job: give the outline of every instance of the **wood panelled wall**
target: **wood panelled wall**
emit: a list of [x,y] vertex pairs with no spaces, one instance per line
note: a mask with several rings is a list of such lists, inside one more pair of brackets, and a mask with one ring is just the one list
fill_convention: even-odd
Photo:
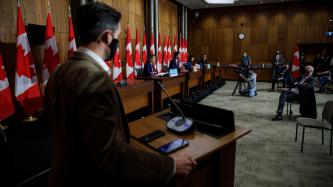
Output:
[[[145,26],[148,30],[147,24],[149,24],[148,15],[146,8],[148,1],[146,0],[99,0],[113,7],[122,13],[121,26],[122,32],[120,36],[120,53],[123,66],[125,68],[125,39],[127,26],[130,26],[130,32],[132,45],[133,57],[134,58],[136,30],[138,27],[140,38],[140,48],[142,45],[143,33]],[[0,7],[0,44],[1,52],[10,51],[3,55],[5,59],[5,66],[7,70],[10,83],[14,75],[15,61],[16,26],[17,8],[16,0],[1,0]],[[78,1],[74,0],[50,0],[51,14],[52,23],[55,29],[56,38],[59,50],[61,62],[63,62],[67,59],[68,29],[68,8],[69,4],[74,5],[78,5]],[[178,5],[172,1],[166,0],[159,0],[159,23],[162,41],[164,41],[164,34],[166,33],[173,34],[178,32]],[[47,0],[21,0],[21,7],[24,21],[26,25],[31,24],[46,25],[47,9],[48,11]],[[43,45],[39,45],[37,46],[32,46],[33,54],[37,69],[40,72],[39,64],[42,64],[43,60]],[[123,68],[124,77],[125,75],[125,69]],[[75,12],[73,12],[73,16],[75,17]],[[77,9],[73,6],[73,10]]]
[[[138,28],[138,30],[141,42],[140,41],[140,46],[142,46],[143,31],[145,26],[145,4],[146,6],[145,0],[102,0],[98,2],[103,2],[111,6],[122,13],[121,23],[122,31],[119,38],[120,46],[119,44],[120,49],[120,53],[123,64],[123,67],[125,67],[125,63],[126,53],[125,49],[126,43],[126,30],[128,26],[130,28],[130,32],[132,48],[132,53],[134,56],[135,46],[136,32],[136,28]],[[126,69],[123,69],[123,73],[124,71]]]
[[177,4],[174,3],[169,0],[159,0],[159,27],[161,35],[162,44],[162,48],[163,48],[164,36],[165,34],[170,35],[171,39],[171,46],[173,43],[173,35],[178,33],[178,8]]
[[[56,38],[58,43],[59,52],[61,57],[62,62],[67,54],[68,27],[68,18],[69,10],[68,12],[69,0],[63,0],[61,1],[50,1],[51,13],[51,17],[53,25],[55,29]],[[16,43],[16,39],[17,5],[16,0],[1,0],[0,7],[0,43]],[[21,8],[24,21],[26,25],[31,24],[46,25],[46,21],[48,10],[47,0],[21,0]],[[40,55],[37,55],[37,61],[42,58]]]
[[[194,11],[189,12],[189,53],[197,55],[204,53],[208,53],[208,58],[214,63],[218,61],[227,64],[233,63],[238,65],[242,52],[246,50],[252,59],[253,64],[270,63],[276,50],[280,50],[289,62],[292,56],[293,50],[299,43],[318,43],[333,42],[333,39],[325,36],[325,33],[330,26],[329,19],[333,17],[332,3],[314,2],[308,2],[304,1],[297,3],[289,3],[265,5],[207,9],[203,10],[199,10],[199,18],[194,18]],[[238,37],[239,33],[244,33],[245,37],[242,41]]]

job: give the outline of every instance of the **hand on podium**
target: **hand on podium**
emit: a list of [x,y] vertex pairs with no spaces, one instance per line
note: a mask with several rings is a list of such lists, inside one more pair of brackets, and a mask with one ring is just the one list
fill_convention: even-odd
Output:
[[197,164],[196,161],[191,158],[191,157],[187,155],[182,155],[176,154],[171,156],[173,159],[175,163],[176,168],[175,175],[180,175],[182,176],[190,174],[193,169],[194,169]]

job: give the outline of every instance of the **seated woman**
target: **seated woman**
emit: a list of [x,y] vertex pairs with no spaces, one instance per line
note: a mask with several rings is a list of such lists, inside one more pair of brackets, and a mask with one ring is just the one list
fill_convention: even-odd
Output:
[[143,76],[152,76],[152,75],[157,73],[155,66],[156,64],[156,59],[155,55],[150,55],[149,58],[145,64],[143,72]]
[[185,68],[185,70],[192,71],[193,70],[194,58],[195,60],[194,56],[191,56],[191,54],[188,58],[188,59],[187,63],[184,64]]

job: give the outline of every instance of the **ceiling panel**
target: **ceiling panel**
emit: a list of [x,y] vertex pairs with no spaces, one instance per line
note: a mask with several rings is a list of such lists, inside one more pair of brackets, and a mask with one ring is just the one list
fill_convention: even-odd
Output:
[[203,0],[175,0],[178,2],[182,4],[191,9],[201,9],[208,8],[223,7],[238,6],[255,5],[266,4],[279,3],[283,3],[295,1],[305,1],[303,0],[235,0],[235,3],[233,4],[209,4],[207,3]]

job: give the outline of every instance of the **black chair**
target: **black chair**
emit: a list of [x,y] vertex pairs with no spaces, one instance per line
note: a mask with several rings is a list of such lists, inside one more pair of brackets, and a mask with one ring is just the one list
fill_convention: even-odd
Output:
[[322,144],[324,144],[324,130],[329,130],[330,132],[330,155],[332,155],[332,142],[333,130],[332,126],[333,118],[333,101],[327,101],[322,112],[322,121],[320,121],[316,119],[304,117],[298,117],[296,120],[296,129],[295,142],[297,142],[298,125],[299,126],[303,126],[302,141],[301,152],[303,152],[304,137],[305,129],[306,128],[312,128],[321,129],[322,131]]

